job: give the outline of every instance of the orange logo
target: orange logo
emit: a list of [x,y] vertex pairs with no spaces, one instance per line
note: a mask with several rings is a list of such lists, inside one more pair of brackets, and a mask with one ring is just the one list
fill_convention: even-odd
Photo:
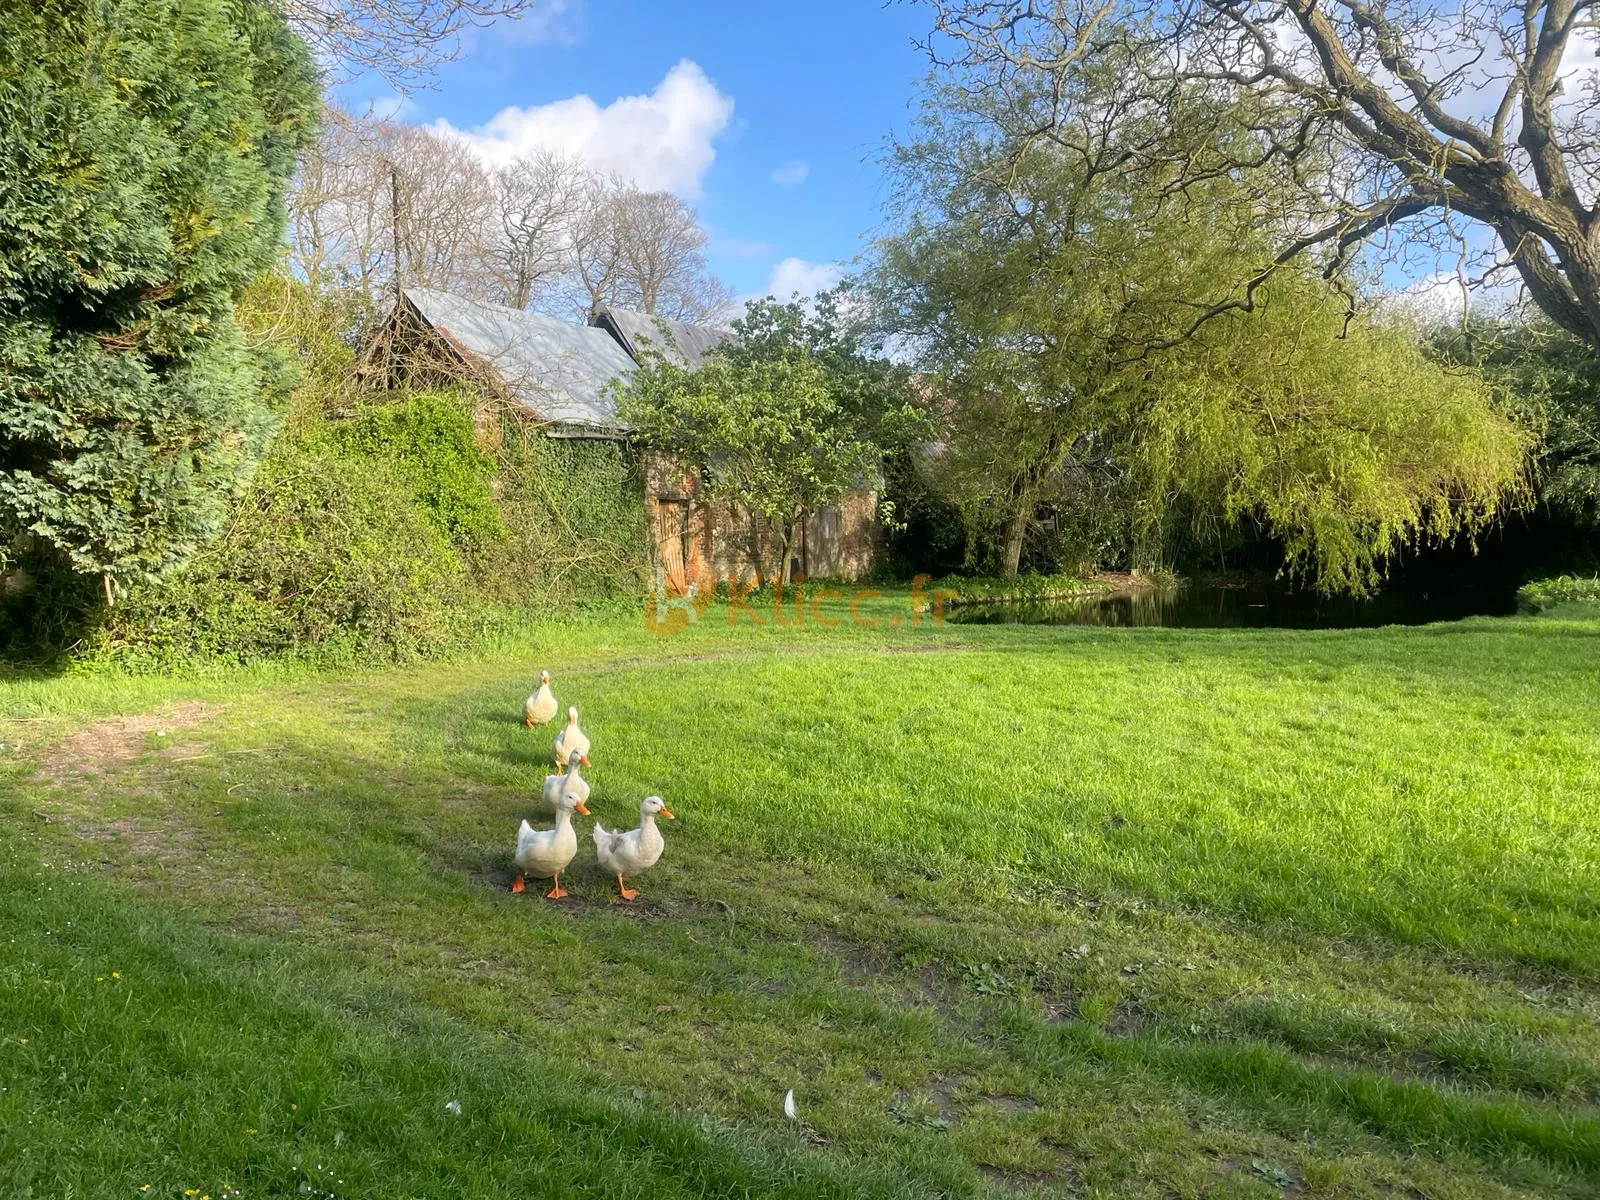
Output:
[[805,589],[805,574],[799,574],[787,585],[774,580],[769,595],[763,593],[756,579],[731,575],[719,583],[714,577],[692,583],[684,590],[673,589],[660,580],[647,593],[643,614],[645,627],[653,636],[670,636],[699,621],[719,599],[726,607],[726,625],[735,626],[746,620],[756,625],[800,626],[809,622],[824,628],[838,628],[847,619],[857,627],[899,629],[906,625],[921,627],[925,617],[932,626],[943,625],[946,606],[958,593],[945,589],[926,590],[932,576],[920,574],[913,579],[904,611],[879,590],[867,587],[844,589],[829,587]]

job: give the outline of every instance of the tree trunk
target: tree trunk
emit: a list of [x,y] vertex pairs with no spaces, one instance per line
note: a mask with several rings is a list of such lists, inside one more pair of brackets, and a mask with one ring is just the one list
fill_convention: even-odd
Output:
[[781,545],[780,571],[779,575],[782,585],[786,586],[792,581],[792,550],[794,543],[794,533],[795,525],[791,522],[785,523]]
[[1020,559],[1027,528],[1032,515],[1033,503],[1030,497],[1025,497],[1019,501],[1015,511],[1008,521],[1003,549],[1001,568],[1002,576],[1007,579],[1016,579],[1020,570]]
[[747,549],[755,574],[756,587],[759,589],[765,587],[765,577],[760,516],[755,510],[751,508],[748,512],[747,537]]

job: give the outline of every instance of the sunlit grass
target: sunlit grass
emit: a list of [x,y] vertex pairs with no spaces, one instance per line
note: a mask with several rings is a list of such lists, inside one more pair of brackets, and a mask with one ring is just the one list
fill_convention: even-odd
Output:
[[[1287,633],[912,625],[903,594],[858,603],[878,624],[802,625],[730,624],[716,607],[672,636],[656,637],[637,616],[540,627],[490,655],[448,664],[338,676],[266,671],[208,680],[24,679],[1,683],[12,873],[58,889],[13,906],[2,1017],[63,1049],[0,1094],[0,1162],[35,1162],[35,1195],[99,1194],[96,1169],[137,1188],[160,1162],[164,1180],[219,1178],[254,1195],[288,1194],[296,1155],[345,1170],[343,1196],[372,1195],[387,1130],[408,1131],[394,1195],[479,1194],[545,1176],[467,1117],[526,1132],[582,1195],[779,1194],[951,1193],[1025,1188],[1107,1195],[1316,1195],[1588,1195],[1600,1179],[1600,712],[1600,623],[1591,612],[1411,629]],[[632,910],[582,854],[562,906],[506,894],[513,834],[547,768],[549,735],[521,727],[518,706],[543,665],[594,740],[591,809],[606,826],[632,825],[641,795],[661,793],[678,816]],[[314,1124],[234,1118],[225,1095],[286,1098],[308,1081],[365,1116]],[[155,1117],[113,1100],[105,1056],[162,1090]],[[158,964],[161,985],[115,993],[87,984],[113,959]],[[185,700],[208,704],[192,728],[92,723]],[[214,1073],[156,1051],[167,1020],[218,1055]],[[26,992],[35,966],[70,980],[80,999],[40,1008]],[[627,1176],[591,1161],[610,1137],[642,1146]],[[196,1137],[160,1147],[151,1121],[189,1122]],[[105,1013],[120,994],[130,1034],[119,1043]],[[96,1168],[54,1148],[91,1138]],[[120,757],[96,749],[96,734],[135,743]],[[803,1125],[780,1114],[786,1089],[796,1089]],[[459,1125],[441,1108],[453,1087],[465,1109]],[[328,1054],[348,1040],[370,1058]]]

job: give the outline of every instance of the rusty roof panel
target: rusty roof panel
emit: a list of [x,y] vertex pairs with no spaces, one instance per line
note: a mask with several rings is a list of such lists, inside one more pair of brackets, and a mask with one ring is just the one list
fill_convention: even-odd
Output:
[[407,300],[430,326],[450,339],[458,349],[474,355],[491,369],[508,394],[543,420],[561,424],[620,431],[609,384],[630,378],[636,363],[616,340],[602,329],[498,305],[468,300],[442,291],[409,287],[405,292]]

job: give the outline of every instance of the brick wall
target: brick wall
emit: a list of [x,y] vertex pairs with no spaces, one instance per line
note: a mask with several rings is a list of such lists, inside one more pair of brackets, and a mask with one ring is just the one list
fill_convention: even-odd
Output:
[[[696,502],[696,476],[662,455],[646,455],[641,459],[646,511],[652,532],[657,573],[672,592],[692,580],[704,587],[729,579],[772,578],[780,574],[779,546],[765,520],[732,504]],[[847,494],[840,506],[815,513],[798,534],[790,552],[810,578],[851,580],[865,577],[874,567],[880,538],[876,491],[863,490]]]

